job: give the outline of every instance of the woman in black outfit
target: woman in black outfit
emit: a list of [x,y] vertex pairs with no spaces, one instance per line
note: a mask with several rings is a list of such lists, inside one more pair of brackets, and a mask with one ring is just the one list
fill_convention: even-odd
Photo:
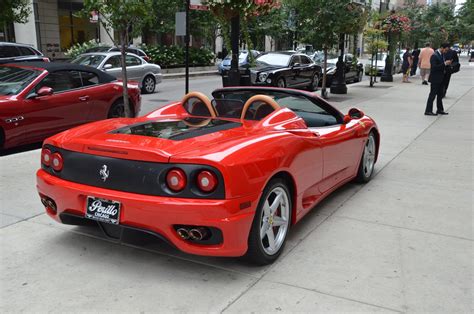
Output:
[[411,83],[410,82],[408,79],[410,75],[410,71],[413,61],[412,53],[410,52],[410,48],[406,48],[406,52],[403,55],[402,71],[403,75],[403,82],[407,83]]

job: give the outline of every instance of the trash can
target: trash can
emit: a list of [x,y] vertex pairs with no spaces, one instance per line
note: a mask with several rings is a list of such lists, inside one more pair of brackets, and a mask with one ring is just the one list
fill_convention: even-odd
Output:
[[229,75],[231,70],[224,70],[222,73],[222,81],[223,87],[236,86],[251,86],[251,73],[249,69],[245,69],[239,68],[239,84],[233,83],[233,79],[230,76],[232,75]]

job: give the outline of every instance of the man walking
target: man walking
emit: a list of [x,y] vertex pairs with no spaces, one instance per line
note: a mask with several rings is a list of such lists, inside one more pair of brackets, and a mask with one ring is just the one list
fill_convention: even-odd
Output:
[[422,84],[424,85],[428,85],[428,81],[427,80],[430,74],[431,63],[430,65],[431,56],[434,54],[434,50],[431,47],[430,43],[427,43],[425,46],[421,51],[419,55],[419,59],[418,64],[420,68],[420,73],[422,80]]
[[443,94],[443,98],[446,96],[447,90],[449,86],[450,80],[452,74],[458,72],[460,67],[459,59],[458,55],[456,51],[450,48],[449,48],[445,55],[445,60],[449,60],[451,61],[451,65],[450,66],[446,68],[443,85],[444,87]]
[[[435,116],[438,114],[443,115],[448,115],[444,110],[442,99],[444,91],[444,78],[446,70],[446,66],[450,66],[451,61],[445,59],[444,54],[449,50],[449,44],[442,44],[440,48],[432,55],[430,60],[431,70],[429,78],[431,85],[430,93],[428,99],[424,115]],[[435,113],[432,112],[433,108],[433,104],[435,97],[437,100],[437,112]]]

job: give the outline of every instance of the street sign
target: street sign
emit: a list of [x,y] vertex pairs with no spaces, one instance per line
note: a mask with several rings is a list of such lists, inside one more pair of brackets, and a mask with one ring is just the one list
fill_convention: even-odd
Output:
[[186,12],[177,12],[175,16],[175,35],[178,36],[186,36]]
[[200,10],[205,11],[209,10],[209,7],[205,5],[202,5],[202,0],[191,0],[189,8],[192,10]]

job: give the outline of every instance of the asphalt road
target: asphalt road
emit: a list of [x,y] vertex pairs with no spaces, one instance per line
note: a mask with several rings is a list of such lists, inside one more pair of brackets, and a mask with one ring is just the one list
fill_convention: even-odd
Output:
[[[35,189],[35,172],[40,166],[40,150],[34,150],[0,157],[0,313],[29,312],[42,313],[91,312],[97,313],[194,312],[297,312],[314,313],[319,312],[472,313],[473,279],[473,133],[474,66],[463,63],[461,72],[453,76],[445,103],[449,116],[428,117],[423,114],[429,87],[422,85],[419,78],[412,78],[413,84],[402,84],[398,74],[393,83],[379,83],[373,89],[365,82],[350,85],[348,95],[331,96],[330,101],[343,112],[356,105],[377,121],[381,132],[380,154],[372,181],[365,185],[351,183],[336,191],[291,229],[285,249],[277,262],[267,267],[255,267],[233,258],[200,257],[184,254],[158,241],[132,239],[119,243],[108,240],[95,228],[61,225],[46,216]],[[181,79],[159,84],[158,93],[145,97],[143,114],[184,95],[184,84]],[[219,85],[219,77],[191,80],[191,89],[208,93]]]
[[[156,87],[155,93],[152,94],[142,95],[142,107],[140,115],[143,115],[152,111],[171,102],[180,100],[185,94],[185,78],[180,79],[166,79]],[[198,91],[210,96],[212,91],[222,87],[222,80],[220,76],[217,75],[213,76],[209,76],[190,78],[189,91]]]

